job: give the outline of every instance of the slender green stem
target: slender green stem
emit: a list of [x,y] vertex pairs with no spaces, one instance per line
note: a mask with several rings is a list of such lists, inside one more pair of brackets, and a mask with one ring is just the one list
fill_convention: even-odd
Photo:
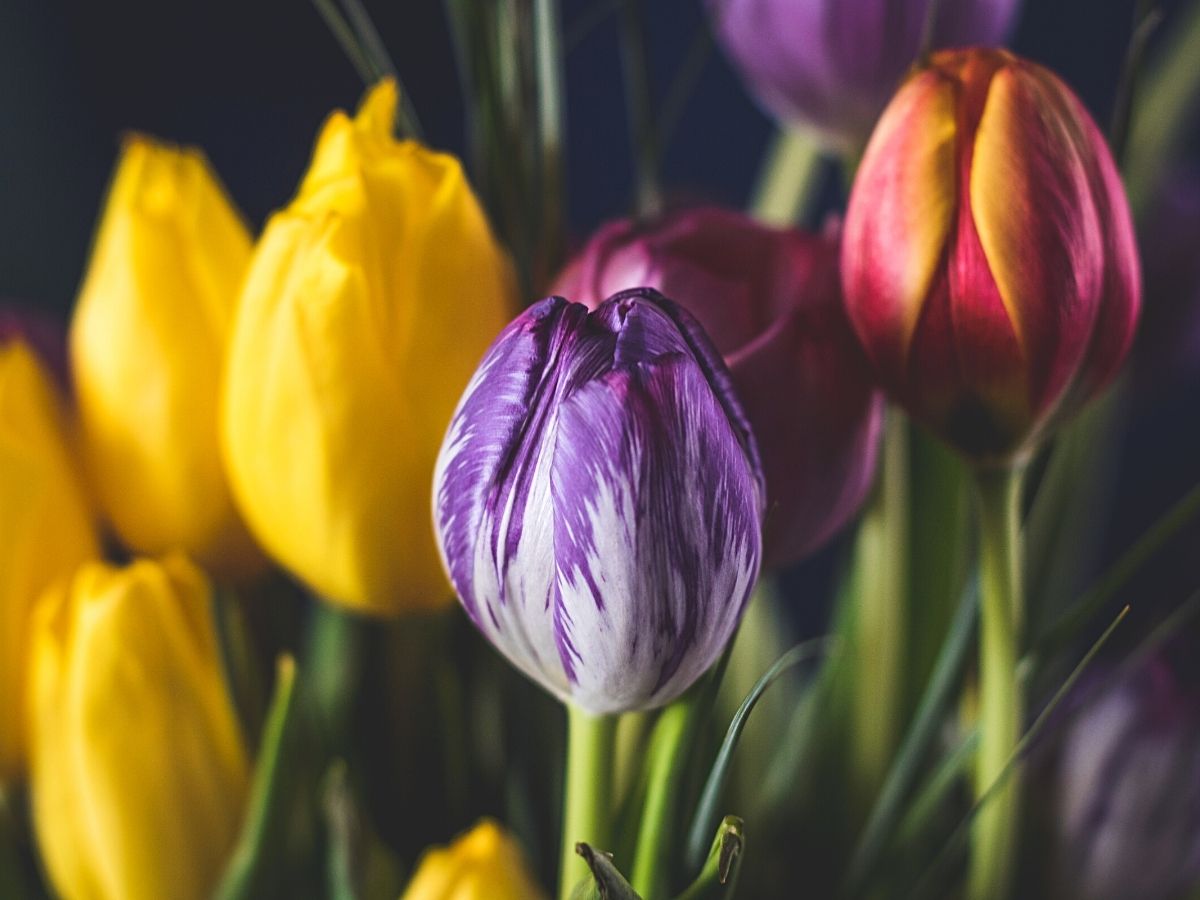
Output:
[[649,765],[649,783],[631,871],[631,883],[635,891],[646,900],[658,900],[666,886],[668,862],[669,835],[677,815],[677,799],[686,767],[682,763],[681,755],[694,736],[693,724],[697,715],[696,694],[690,693],[665,709],[656,722]]
[[791,226],[803,221],[817,193],[823,168],[823,158],[820,146],[815,137],[807,132],[789,129],[780,131],[773,139],[759,173],[750,206],[753,216],[770,225]]
[[285,858],[289,819],[293,809],[301,770],[296,757],[298,725],[295,662],[289,655],[278,660],[275,690],[262,737],[245,821],[239,838],[214,896],[222,900],[237,900],[271,894],[279,890],[288,864]]
[[[1020,739],[1024,707],[1016,672],[1023,608],[1020,520],[1021,469],[1010,469],[978,471],[980,536],[981,639],[980,644],[980,743],[976,775],[976,797],[981,797],[1006,769]],[[988,806],[981,810],[975,825],[968,894],[971,900],[1002,900],[1008,896],[1015,867],[1020,779],[1010,779]]]
[[533,0],[537,83],[540,162],[539,170],[541,203],[538,226],[539,250],[535,269],[539,290],[561,263],[565,197],[564,160],[564,82],[559,0]]
[[676,845],[675,830],[680,818],[680,790],[688,770],[688,758],[706,716],[713,707],[733,650],[732,641],[709,674],[659,715],[651,735],[647,790],[634,854],[631,885],[644,900],[658,900],[670,886],[668,882],[674,859],[671,852]]
[[622,57],[624,66],[626,99],[636,167],[637,185],[636,206],[639,216],[652,217],[660,210],[662,201],[659,180],[659,152],[650,85],[649,61],[641,0],[624,0],[623,11]]
[[611,788],[617,717],[611,716],[595,716],[568,703],[568,741],[560,875],[560,899],[568,900],[575,885],[590,874],[586,862],[575,853],[575,844],[585,842],[598,850],[607,850],[611,844]]
[[855,578],[858,608],[855,620],[852,650],[856,660],[853,706],[852,799],[856,817],[865,816],[888,771],[899,737],[903,694],[904,650],[907,629],[908,493],[908,424],[898,410],[889,410],[877,491],[861,523],[855,550]]
[[341,755],[344,751],[352,718],[355,699],[364,661],[368,621],[319,600],[314,606],[305,665],[308,684],[321,728],[331,753]]

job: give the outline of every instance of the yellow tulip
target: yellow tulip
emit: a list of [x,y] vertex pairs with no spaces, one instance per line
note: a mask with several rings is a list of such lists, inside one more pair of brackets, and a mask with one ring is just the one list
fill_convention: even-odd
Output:
[[223,420],[223,442],[234,492],[257,538],[272,555],[326,599],[362,612],[387,613],[443,607],[452,597],[436,551],[430,511],[432,475],[438,449],[454,408],[485,348],[516,308],[511,268],[455,158],[392,137],[397,93],[394,83],[385,80],[369,93],[355,119],[336,111],[324,125],[309,169],[292,204],[272,217],[259,243],[244,287],[229,357]]
[[247,575],[263,562],[232,501],[218,448],[218,405],[225,355],[241,283],[252,253],[251,237],[200,151],[163,146],[139,136],[125,142],[99,228],[71,330],[71,352],[85,445],[85,460],[104,513],[128,547],[148,555],[181,549],[213,571],[226,576]]
[[146,900],[208,897],[236,838],[248,790],[249,766],[232,703],[226,690],[210,608],[210,587],[202,572],[180,555],[171,555],[161,562],[139,561],[121,570],[97,562],[83,566],[71,579],[50,589],[40,600],[35,615],[30,674],[31,782],[36,837],[53,886],[66,900]]
[[448,847],[433,848],[426,851],[401,900],[537,900],[546,896],[530,875],[521,849],[515,840],[493,821],[484,818],[469,832],[456,840]]
[[29,619],[36,598],[53,581],[68,574],[99,550],[78,467],[67,442],[62,409],[53,381],[26,344],[16,340],[0,345],[0,783],[19,777],[26,767],[25,686]]

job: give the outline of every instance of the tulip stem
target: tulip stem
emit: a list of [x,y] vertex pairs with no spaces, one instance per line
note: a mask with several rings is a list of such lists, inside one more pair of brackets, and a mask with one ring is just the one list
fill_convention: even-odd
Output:
[[[1019,742],[1024,708],[1016,672],[1023,607],[1020,519],[1021,468],[977,471],[979,503],[981,616],[979,717],[981,733],[976,775],[976,799],[985,797],[996,780],[1002,776]],[[1019,779],[1013,778],[990,795],[988,802],[980,811],[975,826],[968,895],[973,900],[1003,900],[1009,893],[1016,861],[1020,791]]]
[[342,755],[345,750],[365,655],[367,622],[324,601],[316,601],[313,611],[306,664],[314,707],[331,755]]
[[560,876],[560,899],[568,900],[576,884],[590,875],[586,862],[574,852],[576,843],[585,842],[597,850],[611,850],[611,790],[617,718],[613,716],[594,715],[567,703],[568,721],[568,740]]
[[702,690],[693,689],[665,709],[655,724],[650,747],[648,788],[638,835],[631,876],[631,886],[645,900],[657,900],[664,890],[670,845],[669,834],[678,816],[678,795],[686,770],[686,753],[694,742],[700,715],[704,707],[711,705],[711,698]]

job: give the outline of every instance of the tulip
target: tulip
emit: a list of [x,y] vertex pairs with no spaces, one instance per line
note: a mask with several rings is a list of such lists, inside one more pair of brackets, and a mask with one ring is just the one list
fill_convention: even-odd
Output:
[[272,217],[258,245],[244,289],[230,353],[225,390],[223,441],[234,492],[255,534],[272,555],[326,599],[360,612],[385,613],[444,607],[452,596],[439,563],[428,511],[428,493],[438,446],[457,399],[484,350],[515,308],[512,270],[455,158],[392,137],[397,95],[394,83],[386,80],[369,93],[355,119],[335,112],[324,126],[308,172],[292,205]]
[[31,660],[32,800],[37,840],[54,889],[67,900],[209,897],[235,839],[248,790],[249,766],[234,710],[225,685],[210,607],[210,587],[201,571],[179,555],[160,562],[138,561],[123,570],[92,562],[45,594],[36,612]]
[[678,697],[713,663],[732,635],[759,570],[763,487],[756,446],[721,359],[690,315],[650,289],[618,293],[589,314],[586,307],[553,296],[533,306],[508,326],[488,351],[454,415],[438,460],[434,488],[435,519],[445,566],[472,621],[511,662],[556,696],[594,715],[652,708]]
[[233,504],[218,445],[218,401],[225,354],[241,281],[250,260],[251,236],[200,151],[169,147],[135,135],[124,143],[72,322],[70,345],[87,465],[101,507],[124,543],[137,552],[155,554],[180,549],[221,575],[247,575],[263,561]]
[[1177,897],[1200,884],[1200,697],[1194,687],[1186,687],[1165,660],[1159,657],[1133,675],[1112,685],[1084,708],[1066,735],[1058,768],[1057,814],[1053,818],[1059,850],[1060,896],[1088,900]]
[[1052,72],[1006,52],[975,49],[937,53],[907,80],[885,112],[867,148],[850,196],[842,249],[843,286],[849,316],[886,390],[929,428],[976,462],[1002,464],[1023,459],[1053,426],[1074,413],[1115,375],[1129,348],[1140,305],[1139,265],[1127,200],[1104,138],[1075,95]]
[[459,837],[449,847],[429,849],[423,856],[401,900],[539,900],[546,896],[530,874],[519,843],[494,821],[483,819],[470,832]]
[[29,617],[37,596],[54,580],[66,575],[99,551],[79,468],[69,445],[63,413],[54,380],[22,339],[0,341],[0,783],[19,777],[26,768],[27,738],[25,700]]
[[[827,146],[843,150],[859,149],[891,95],[919,53],[931,0],[707,0],[717,38],[754,97],[777,119],[813,129]],[[932,43],[934,47],[1001,44],[1015,18],[1020,0],[959,0],[939,4]]]
[[647,225],[624,219],[604,227],[590,240],[557,283],[555,292],[595,309],[605,297],[624,289],[642,286],[655,288],[684,306],[706,330],[726,363],[762,454],[767,486],[767,510],[764,526],[764,563],[769,566],[792,564],[820,547],[859,510],[871,486],[883,408],[843,310],[838,272],[838,236],[832,229],[821,235],[765,227],[739,213],[713,208],[699,208],[674,213]]

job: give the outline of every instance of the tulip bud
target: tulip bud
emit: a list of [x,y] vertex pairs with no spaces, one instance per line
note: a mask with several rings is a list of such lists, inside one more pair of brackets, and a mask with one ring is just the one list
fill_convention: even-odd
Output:
[[760,567],[763,488],[757,449],[720,357],[691,316],[650,289],[616,294],[590,314],[585,307],[552,296],[521,314],[494,342],[465,392],[445,439],[435,475],[434,510],[443,558],[464,607],[478,628],[517,666],[550,692],[592,714],[659,707],[681,694],[714,662],[733,633]]
[[[716,36],[751,92],[770,114],[787,123],[804,125],[816,132],[827,145],[848,151],[861,147],[891,95],[920,52],[931,0],[707,0]],[[1020,0],[957,0],[938,5],[932,47],[1001,44],[1014,19]]]
[[484,818],[470,832],[459,837],[448,847],[431,848],[425,852],[401,900],[539,900],[546,896],[530,874],[520,845],[495,822]]
[[724,358],[762,454],[767,486],[767,510],[764,525],[764,564],[770,566],[789,565],[817,549],[858,511],[872,483],[883,406],[844,313],[838,270],[837,232],[816,235],[765,227],[738,213],[710,207],[676,212],[648,225],[626,220],[607,225],[591,239],[558,282],[554,292],[595,309],[605,297],[627,288],[649,286],[676,300],[698,320]]
[[292,205],[272,217],[259,244],[245,286],[227,371],[224,417],[224,447],[236,496],[256,535],[271,554],[325,598],[360,611],[382,613],[445,606],[451,594],[439,564],[428,512],[428,491],[438,447],[456,401],[480,356],[515,307],[515,284],[508,259],[496,241],[456,159],[392,137],[397,92],[387,80],[372,90],[355,119],[337,111],[324,126],[309,170]]
[[232,576],[248,574],[264,562],[233,505],[218,445],[218,401],[225,354],[240,284],[250,258],[251,236],[200,152],[157,144],[134,136],[124,143],[72,324],[71,353],[88,469],[103,510],[125,545],[141,553],[155,554],[177,549],[186,551],[213,571]]
[[32,793],[35,830],[45,865],[56,892],[69,900],[126,900],[209,897],[236,838],[249,783],[249,765],[223,675],[210,607],[210,588],[202,572],[178,555],[160,562],[140,561],[122,570],[93,562],[45,594],[36,611],[31,661]]
[[1177,897],[1200,884],[1200,694],[1183,684],[1164,659],[1155,659],[1143,669],[1108,689],[1081,712],[1067,734],[1059,763],[1058,813],[1054,818],[1058,841],[1061,889],[1055,896],[1092,900]]
[[26,761],[26,683],[29,617],[36,598],[53,580],[66,575],[99,551],[78,467],[68,443],[62,411],[53,380],[22,339],[0,342],[0,784],[23,774]]
[[1139,265],[1127,200],[1105,140],[1075,95],[1050,71],[1006,52],[975,49],[937,53],[910,77],[887,108],[867,148],[850,197],[842,249],[843,288],[850,318],[887,391],[920,421],[976,462],[1007,463],[1026,455],[1053,424],[1071,415],[1113,377],[1127,353],[1140,305]]

